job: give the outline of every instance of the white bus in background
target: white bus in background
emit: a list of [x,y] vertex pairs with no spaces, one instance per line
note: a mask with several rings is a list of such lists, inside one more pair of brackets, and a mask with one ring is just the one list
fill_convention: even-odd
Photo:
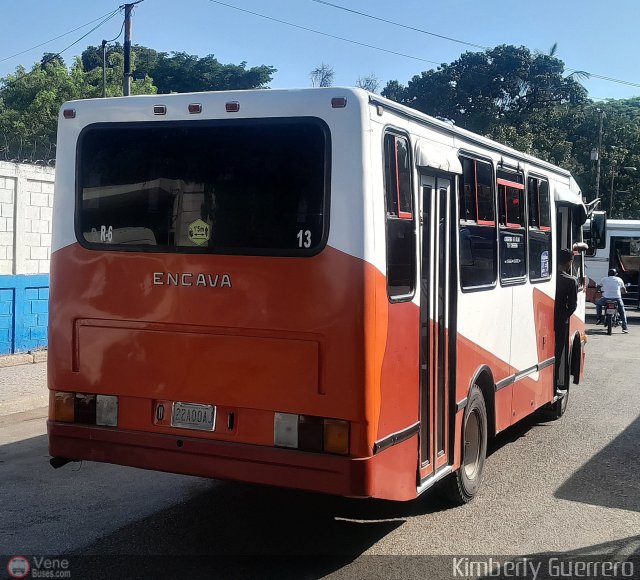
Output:
[[[591,244],[585,256],[585,274],[590,279],[588,296],[590,300],[598,282],[607,275],[610,268],[615,268],[626,284],[630,284],[628,294],[624,297],[625,305],[638,306],[638,284],[640,268],[640,220],[623,220],[607,219],[606,228],[600,245]],[[591,238],[591,220],[584,225],[586,241]]]

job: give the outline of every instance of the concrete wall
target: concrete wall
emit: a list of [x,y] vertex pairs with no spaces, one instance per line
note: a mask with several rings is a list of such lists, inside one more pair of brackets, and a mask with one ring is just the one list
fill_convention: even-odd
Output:
[[22,352],[47,347],[47,332],[49,272],[51,248],[51,228],[55,169],[35,165],[11,163],[0,161],[0,355]]
[[51,249],[51,229],[54,180],[55,172],[53,168],[33,165],[9,163],[0,161],[0,274],[45,274],[49,272],[49,264]]

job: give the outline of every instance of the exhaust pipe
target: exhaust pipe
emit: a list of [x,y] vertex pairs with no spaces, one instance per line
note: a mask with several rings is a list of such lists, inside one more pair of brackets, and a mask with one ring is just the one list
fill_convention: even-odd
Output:
[[55,469],[58,469],[66,465],[67,463],[80,461],[76,460],[62,457],[51,457],[49,461],[51,466]]

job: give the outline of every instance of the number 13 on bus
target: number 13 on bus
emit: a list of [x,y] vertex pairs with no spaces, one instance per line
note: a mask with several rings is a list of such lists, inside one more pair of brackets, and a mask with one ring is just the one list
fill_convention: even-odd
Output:
[[[581,242],[586,212],[578,186],[567,171],[360,89],[325,89],[226,92],[77,101],[64,104],[59,119],[51,275],[48,385],[50,390],[49,445],[54,467],[72,460],[92,460],[156,470],[359,497],[411,500],[438,482],[456,502],[467,502],[478,492],[489,438],[543,407],[559,418],[565,410],[570,390],[555,388],[558,375],[580,382],[584,351],[584,291],[580,291],[562,357],[556,357],[554,318],[558,252]],[[583,254],[575,253],[574,273],[584,286]]]

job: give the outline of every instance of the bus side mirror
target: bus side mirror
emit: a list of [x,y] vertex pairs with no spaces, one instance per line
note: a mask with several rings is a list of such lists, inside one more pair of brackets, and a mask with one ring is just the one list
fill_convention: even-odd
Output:
[[589,246],[592,248],[603,249],[606,247],[606,234],[607,216],[605,211],[593,211],[591,215],[590,240]]

